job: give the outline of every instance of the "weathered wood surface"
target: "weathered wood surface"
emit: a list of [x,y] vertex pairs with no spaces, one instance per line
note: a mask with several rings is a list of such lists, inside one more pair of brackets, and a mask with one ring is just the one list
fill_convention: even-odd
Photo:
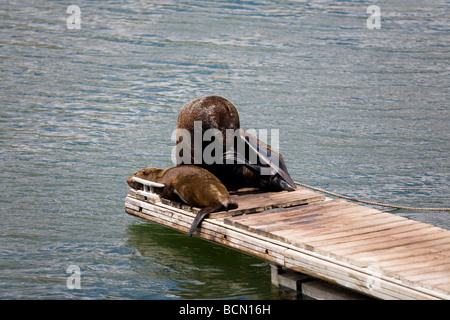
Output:
[[239,215],[260,212],[275,208],[284,208],[296,206],[325,200],[325,196],[306,189],[299,189],[289,192],[285,191],[281,192],[264,192],[253,190],[240,190],[230,194],[232,199],[233,199],[239,204],[239,208],[228,211],[215,212],[210,214],[209,218],[214,218]]
[[[225,216],[205,219],[194,235],[261,258],[273,263],[382,299],[450,299],[450,231],[445,230],[342,200],[323,201],[309,204],[283,207],[280,201],[279,208],[261,212],[257,210],[266,210],[270,198],[258,193],[244,193],[232,195],[248,204],[256,213],[234,216],[231,211]],[[131,188],[125,202],[125,208],[128,213],[187,233],[197,211],[182,205],[177,208],[170,203],[154,202],[141,199]],[[264,197],[269,200],[262,203]],[[256,195],[258,200],[252,199]]]
[[373,270],[384,276],[397,279],[413,288],[426,288],[446,295],[450,295],[450,231],[342,200],[332,200],[301,207],[296,207],[265,212],[260,214],[226,218],[223,223],[301,248],[356,266]]

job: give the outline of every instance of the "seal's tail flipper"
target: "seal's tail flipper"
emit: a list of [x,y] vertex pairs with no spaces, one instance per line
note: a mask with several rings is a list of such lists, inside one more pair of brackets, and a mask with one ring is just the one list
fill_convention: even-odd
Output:
[[218,211],[219,210],[223,207],[222,204],[218,204],[220,205],[209,206],[211,207],[206,207],[202,209],[198,212],[196,217],[195,217],[193,223],[192,221],[191,227],[188,233],[189,236],[192,236],[193,233],[197,227],[203,220],[204,218],[212,212]]

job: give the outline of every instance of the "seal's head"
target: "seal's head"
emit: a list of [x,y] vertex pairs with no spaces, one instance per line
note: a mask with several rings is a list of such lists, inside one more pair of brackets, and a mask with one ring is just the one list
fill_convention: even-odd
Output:
[[[225,147],[226,139],[226,130],[231,129],[236,130],[240,128],[239,114],[235,106],[228,100],[219,96],[208,96],[199,98],[185,104],[180,111],[177,124],[177,146],[181,153],[177,153],[177,164],[188,164],[197,163],[194,156],[196,146],[203,153],[204,148],[211,143],[203,140],[203,136],[207,130],[216,130],[222,134],[221,138]],[[197,133],[202,138],[194,141]],[[188,133],[189,135],[185,137],[183,133]],[[189,149],[191,154],[184,154],[184,152],[189,153]],[[205,162],[200,165],[204,167]]]
[[235,106],[228,100],[219,96],[208,96],[206,97],[198,98],[184,105],[180,111],[178,119],[177,128],[181,129],[185,129],[189,131],[193,134],[194,126],[194,121],[200,121],[202,124],[203,134],[205,130],[212,129],[217,129],[225,133],[225,129],[240,129],[240,124],[239,115]]
[[157,177],[163,170],[159,168],[153,167],[148,168],[142,169],[138,171],[126,180],[127,184],[131,187],[135,189],[139,189],[142,185],[136,182],[131,178],[136,177],[152,181],[155,181]]

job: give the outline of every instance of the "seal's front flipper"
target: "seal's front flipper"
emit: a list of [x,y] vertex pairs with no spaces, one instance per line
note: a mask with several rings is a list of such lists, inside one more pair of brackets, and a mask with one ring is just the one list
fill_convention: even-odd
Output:
[[223,208],[222,204],[218,204],[220,205],[209,206],[211,207],[206,207],[200,210],[194,220],[188,233],[189,236],[192,236],[193,233],[197,227],[203,220],[208,215],[212,212],[218,211],[219,210]]
[[[251,152],[255,155],[262,165],[259,165],[260,170],[265,166],[267,166],[270,172],[272,177],[279,175],[281,179],[272,179],[275,184],[279,184],[279,182],[284,181],[280,186],[286,190],[291,189],[295,191],[296,187],[295,183],[289,174],[286,166],[282,156],[276,151],[272,150],[271,146],[259,140],[248,132],[240,128],[240,138],[249,148],[250,153],[249,156],[251,160]],[[258,168],[258,165],[253,164],[247,162],[246,165],[249,169],[254,170]],[[255,157],[253,155],[253,160]]]

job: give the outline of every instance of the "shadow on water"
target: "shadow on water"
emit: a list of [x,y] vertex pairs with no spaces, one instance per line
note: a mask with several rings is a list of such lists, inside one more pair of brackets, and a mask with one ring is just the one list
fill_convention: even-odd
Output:
[[270,265],[263,260],[193,237],[189,237],[177,231],[149,222],[130,224],[127,229],[128,239],[127,243],[138,251],[136,255],[131,258],[131,268],[139,275],[147,291],[164,294],[165,298],[184,299],[298,299],[297,294],[280,290],[271,284],[270,273]]

